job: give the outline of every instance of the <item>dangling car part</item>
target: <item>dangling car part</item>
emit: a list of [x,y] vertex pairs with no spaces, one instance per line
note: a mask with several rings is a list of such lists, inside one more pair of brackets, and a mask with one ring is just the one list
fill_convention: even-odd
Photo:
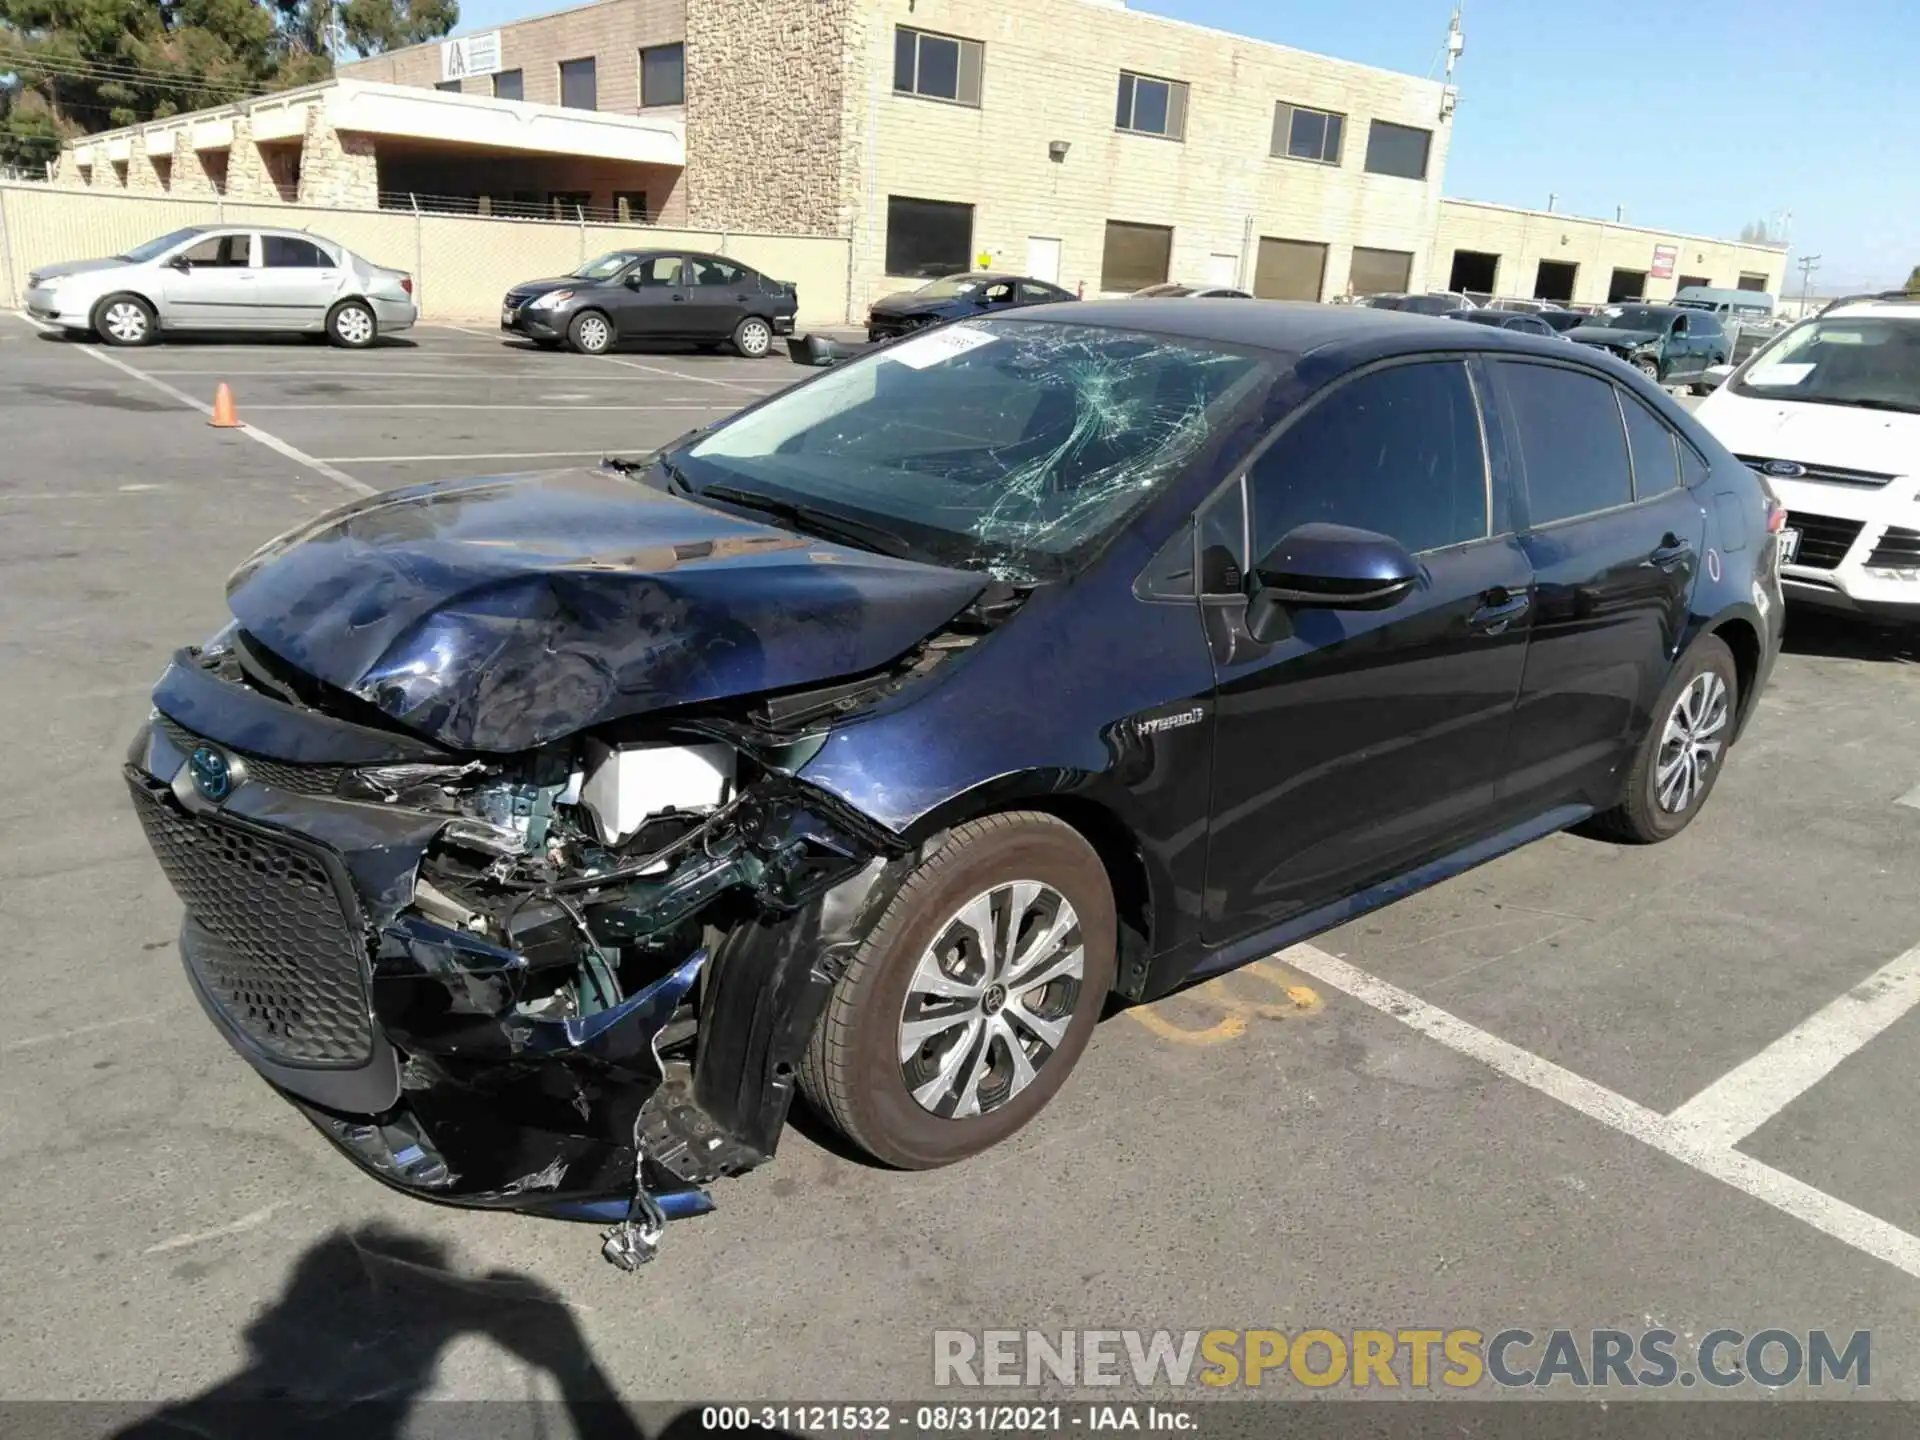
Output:
[[[1639,843],[1677,835],[1702,806],[1765,681],[1779,638],[1778,551],[1761,482],[1631,370],[1572,346],[1374,310],[1159,298],[955,321],[893,341],[648,456],[591,470],[427,484],[358,501],[265,546],[229,582],[230,627],[173,659],[127,759],[133,806],[185,910],[180,944],[193,991],[231,1045],[357,1166],[421,1199],[600,1222],[614,1264],[646,1262],[667,1223],[710,1207],[709,1186],[773,1156],[795,1094],[870,1157],[912,1169],[965,1159],[1026,1125],[1064,1085],[1111,996],[1137,1001],[1254,958],[1580,819]],[[1675,786],[1663,737],[1681,715],[1688,784]],[[1587,424],[1570,452],[1555,426]]]

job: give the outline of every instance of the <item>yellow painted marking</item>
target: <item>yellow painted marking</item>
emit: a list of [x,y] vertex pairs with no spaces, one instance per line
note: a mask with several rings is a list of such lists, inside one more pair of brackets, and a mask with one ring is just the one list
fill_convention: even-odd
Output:
[[[1134,1007],[1125,1012],[1157,1037],[1187,1046],[1207,1047],[1238,1039],[1245,1034],[1251,1018],[1282,1019],[1319,1012],[1325,1004],[1316,990],[1299,982],[1299,977],[1284,967],[1260,960],[1245,967],[1243,973],[1251,974],[1285,996],[1284,1001],[1252,1000],[1235,993],[1227,984],[1228,975],[1222,975],[1149,1006]],[[1196,1002],[1204,1008],[1216,1008],[1223,1012],[1218,1022],[1203,1028],[1189,1028],[1160,1012],[1182,1001]]]

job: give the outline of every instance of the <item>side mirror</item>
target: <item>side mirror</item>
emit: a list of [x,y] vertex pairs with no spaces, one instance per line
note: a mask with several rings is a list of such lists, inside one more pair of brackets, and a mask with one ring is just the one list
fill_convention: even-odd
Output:
[[191,273],[192,263],[185,255],[176,255],[166,262],[169,267],[181,273]]
[[1383,534],[1345,526],[1315,522],[1300,526],[1287,534],[1255,565],[1248,622],[1256,637],[1264,639],[1285,626],[1276,612],[1289,608],[1372,610],[1389,608],[1413,592],[1423,576],[1420,565],[1401,543]]
[[643,278],[637,271],[628,273],[624,278],[623,282],[626,288],[633,290],[637,290],[641,288],[644,282]]
[[1731,376],[1735,367],[1729,364],[1724,364],[1707,367],[1701,374],[1700,383],[1716,388],[1725,383]]

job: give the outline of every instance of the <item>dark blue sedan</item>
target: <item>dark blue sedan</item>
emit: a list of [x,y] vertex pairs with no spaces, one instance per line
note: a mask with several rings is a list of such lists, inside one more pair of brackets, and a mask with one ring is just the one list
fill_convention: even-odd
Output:
[[869,341],[889,340],[946,321],[1009,310],[1024,306],[1074,300],[1078,297],[1054,284],[1030,277],[992,272],[974,272],[937,278],[917,289],[885,296],[870,307],[867,328]]

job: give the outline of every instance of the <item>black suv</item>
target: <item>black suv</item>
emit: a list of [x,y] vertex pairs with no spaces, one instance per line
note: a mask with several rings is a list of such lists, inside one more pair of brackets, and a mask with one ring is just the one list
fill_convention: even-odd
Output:
[[686,250],[610,251],[567,276],[518,283],[504,296],[500,329],[548,349],[566,345],[585,354],[601,354],[628,342],[683,341],[715,349],[729,341],[742,356],[757,358],[768,354],[775,336],[793,334],[798,287],[765,276],[729,257]]
[[1698,815],[1766,682],[1779,644],[1778,510],[1761,481],[1641,374],[1560,340],[1388,311],[1220,298],[1066,304],[950,323],[835,367],[649,456],[590,469],[434,483],[371,497],[266,545],[229,581],[230,628],[173,659],[128,757],[133,804],[186,910],[181,943],[191,984],[231,1044],[355,1163],[387,1184],[435,1201],[615,1221],[609,1254],[627,1264],[649,1255],[662,1220],[709,1207],[707,1184],[769,1158],[797,1093],[856,1146],[890,1165],[930,1168],[975,1154],[1027,1124],[1062,1086],[1104,1010],[1252,960],[1542,836],[1576,825],[1627,843],[1668,840]]

